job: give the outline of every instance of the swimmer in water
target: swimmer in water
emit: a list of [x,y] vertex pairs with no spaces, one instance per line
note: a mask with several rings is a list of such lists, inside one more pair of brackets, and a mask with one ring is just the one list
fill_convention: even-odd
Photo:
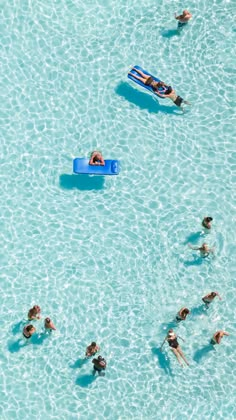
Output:
[[104,166],[105,164],[102,154],[98,151],[93,151],[91,154],[89,162],[89,165],[98,166]]
[[29,320],[40,319],[40,314],[41,310],[39,306],[37,305],[35,305],[29,310],[28,314],[28,318]]
[[160,81],[158,82],[153,79],[152,76],[149,75],[144,73],[140,70],[134,67],[131,69],[133,70],[140,75],[141,76],[139,76],[134,73],[129,72],[129,76],[130,75],[134,78],[140,81],[147,86],[150,86],[155,94],[158,90],[160,88],[168,88],[168,87],[164,82]]
[[220,330],[216,332],[213,336],[211,340],[211,344],[215,345],[216,344],[220,344],[221,340],[222,340],[223,336],[229,336],[229,333],[226,332],[222,330]]
[[[93,375],[95,375],[97,371],[100,376],[101,374],[101,372],[106,370],[104,369],[106,369],[106,361],[102,356],[98,356],[97,360],[95,357],[92,361],[93,365],[94,363],[94,368]],[[105,374],[105,372],[104,371],[104,376]]]
[[44,322],[45,331],[46,330],[50,330],[48,331],[56,330],[56,328],[53,323],[49,317],[47,317]]
[[36,328],[31,324],[30,324],[26,326],[25,326],[23,330],[23,336],[27,339],[31,338],[32,335],[36,332]]
[[92,356],[96,354],[100,349],[100,347],[95,343],[97,342],[92,342],[86,349],[86,353],[85,355],[87,358]]
[[177,15],[175,12],[175,16],[174,14],[176,20],[178,20],[178,29],[180,29],[185,26],[187,25],[188,21],[192,18],[192,14],[187,10],[183,10],[182,14],[178,16]]
[[187,245],[191,248],[191,249],[200,251],[200,256],[203,258],[209,257],[210,253],[214,254],[214,248],[209,248],[209,246],[205,243],[204,243],[200,246],[202,247],[193,246],[190,244]]
[[203,222],[202,220],[202,225],[205,229],[210,230],[211,228],[211,223],[213,220],[213,218],[211,217],[204,217]]
[[222,299],[218,292],[212,292],[208,294],[203,297],[202,300],[205,304],[207,308],[208,308],[210,304],[214,299],[217,295],[219,299],[222,300]]
[[190,311],[188,308],[184,307],[180,309],[176,316],[176,321],[179,322],[186,319],[187,315],[191,312]]
[[185,100],[181,97],[177,95],[174,89],[170,86],[169,85],[164,94],[162,94],[158,92],[156,92],[157,95],[162,98],[168,98],[172,100],[175,105],[183,110],[183,107],[180,105],[184,104],[191,105],[191,103]]
[[189,364],[186,359],[179,344],[177,340],[177,338],[181,338],[184,341],[181,337],[176,335],[173,330],[174,329],[170,329],[168,332],[168,334],[164,340],[160,349],[161,351],[164,344],[166,340],[167,341],[171,349],[172,350],[181,366],[182,368],[183,366],[181,359],[181,357],[188,366],[189,366]]

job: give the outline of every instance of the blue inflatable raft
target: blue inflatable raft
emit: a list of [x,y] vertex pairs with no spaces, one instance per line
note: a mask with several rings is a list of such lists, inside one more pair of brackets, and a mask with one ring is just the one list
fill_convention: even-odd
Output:
[[118,160],[105,160],[105,164],[104,166],[98,165],[89,165],[89,159],[87,158],[75,158],[73,161],[73,172],[77,174],[84,174],[105,175],[118,175],[120,171],[120,167],[119,162]]
[[[128,78],[136,83],[142,87],[148,90],[152,93],[155,94],[151,86],[146,85],[139,80],[132,76],[132,74],[137,74],[135,75],[141,76],[134,70],[136,69],[141,70],[143,73],[148,75],[152,77],[154,81],[158,82],[162,81],[160,79],[154,76],[145,70],[140,67],[140,66],[136,65],[131,71],[130,70],[131,74],[128,74]],[[157,90],[161,93],[159,94],[164,94],[166,90],[166,88],[165,87],[161,87]]]

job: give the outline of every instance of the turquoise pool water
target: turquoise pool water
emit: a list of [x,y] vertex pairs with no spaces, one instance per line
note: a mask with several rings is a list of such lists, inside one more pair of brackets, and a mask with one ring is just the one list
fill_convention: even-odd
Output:
[[[145,6],[133,1],[28,0],[1,2],[1,74],[0,78],[1,170],[1,308],[0,361],[1,375],[0,420],[23,419],[182,419],[235,419],[235,276],[236,272],[235,201],[236,161],[235,134],[235,65],[236,47],[235,2],[219,0],[182,3],[174,0],[146,1]],[[170,84],[192,105],[183,116],[168,100],[156,100],[127,80],[127,72],[134,63],[140,65]],[[101,149],[105,158],[118,158],[123,169],[118,177],[88,177],[72,175],[72,159],[76,156],[86,156],[95,148]],[[180,344],[191,366],[182,369],[166,345],[162,354],[158,349],[177,311],[186,304],[192,312],[187,321],[174,328],[186,341]],[[29,308],[35,304],[41,305],[43,317],[51,316],[58,330],[50,336],[43,335],[43,321],[36,322],[37,334],[30,344],[22,347],[21,332]],[[86,346],[93,340],[97,341],[108,364],[105,378],[93,378],[91,361],[82,362]],[[193,20],[178,37],[173,14],[180,11],[186,6],[193,13]],[[204,240],[216,249],[214,258],[201,261],[186,243],[201,244]],[[222,301],[216,300],[207,312],[201,309],[201,296],[215,289],[222,295]],[[218,328],[230,333],[214,351],[209,348],[209,339]],[[214,218],[212,232],[207,237],[201,236],[201,219],[208,214]]]

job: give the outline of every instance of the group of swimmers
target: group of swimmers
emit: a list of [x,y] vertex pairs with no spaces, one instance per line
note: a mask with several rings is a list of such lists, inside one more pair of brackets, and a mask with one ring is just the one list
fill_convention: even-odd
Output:
[[[179,344],[178,339],[179,338],[183,341],[185,340],[176,334],[173,329],[170,329],[160,348],[161,351],[166,341],[172,350],[181,366],[183,368],[182,359],[189,367],[189,364]],[[93,374],[94,376],[97,372],[99,376],[103,375],[104,377],[107,365],[106,361],[100,354],[98,357],[92,359],[93,369]],[[90,358],[100,351],[100,347],[94,341],[86,348],[85,359],[89,359]],[[205,305],[206,309],[208,309],[210,304],[212,303],[216,296],[221,300],[223,300],[217,291],[213,291],[203,297],[202,300]],[[28,312],[28,320],[39,320],[41,317],[41,309],[38,305],[34,305]],[[223,336],[229,336],[228,332],[222,330],[218,330],[214,334],[210,342],[213,345],[220,344]],[[201,247],[193,247],[190,243],[191,249],[200,250],[200,255],[204,258],[214,251],[204,242]],[[190,313],[190,310],[186,307],[182,307],[177,314],[175,320],[178,323],[185,320]],[[23,330],[23,335],[27,340],[37,331],[33,324],[27,324]],[[205,230],[204,233],[209,232],[211,228],[212,217],[206,216],[202,221],[202,226]],[[44,325],[45,331],[51,331],[56,329],[51,319],[48,316],[44,321]],[[97,164],[102,164],[103,158],[100,152],[94,151],[91,155],[91,159],[97,159]]]
[[[96,358],[92,358],[93,368],[93,376],[97,372],[100,376],[105,375],[105,371],[107,364],[105,359],[100,355]],[[34,305],[28,312],[28,321],[41,320],[41,309],[39,305]],[[93,356],[100,351],[100,347],[95,343],[97,342],[92,342],[86,349],[85,355],[85,359],[88,359]],[[26,340],[30,339],[36,332],[36,329],[33,324],[27,324],[23,329],[23,335]],[[45,317],[44,324],[45,332],[50,332],[57,329],[56,328],[52,321],[49,317]]]
[[[28,315],[28,319],[29,321],[38,320],[41,318],[41,308],[37,305],[35,305],[29,310]],[[27,324],[23,329],[23,336],[27,339],[31,338],[36,331],[36,329],[34,325],[32,324]],[[46,317],[44,320],[44,325],[45,331],[50,332],[48,331],[56,330],[56,328],[52,321],[49,317]]]
[[[151,76],[144,73],[140,70],[134,67],[133,69],[137,74],[133,73],[129,73],[130,75],[144,84],[152,87],[154,93],[163,98],[169,98],[174,102],[176,106],[181,107],[182,104],[186,104],[190,105],[190,103],[177,95],[173,88],[162,81],[156,82]],[[178,337],[183,341],[185,340],[176,334],[171,328],[160,347],[161,351],[166,341],[172,350],[181,366],[183,367],[181,359],[189,366],[189,364],[178,342]],[[104,376],[107,364],[105,359],[100,354],[98,357],[92,359],[93,367],[93,375],[97,373]],[[90,156],[89,165],[98,165],[105,166],[105,161],[100,151],[94,150]],[[189,244],[191,249],[200,251],[200,255],[203,259],[207,257],[212,253],[214,253],[214,248],[210,248],[205,242],[200,247]],[[180,29],[186,25],[192,16],[190,12],[185,9],[180,16],[175,15],[175,19],[178,20],[178,29]],[[86,348],[85,359],[90,358],[100,351],[100,347],[94,341]],[[35,305],[28,311],[28,320],[37,320],[41,318],[41,310],[39,306]],[[230,335],[226,331],[220,330],[213,335],[211,341],[211,345],[220,344],[222,337]],[[211,292],[203,297],[202,299],[207,309],[216,296],[221,300],[221,298],[218,292]],[[27,340],[37,331],[33,324],[27,324],[23,330],[23,335]],[[190,309],[183,307],[178,312],[176,316],[176,322],[184,321],[190,313]],[[208,232],[211,228],[212,217],[207,216],[203,219],[202,224],[203,228]],[[48,316],[44,321],[44,325],[45,331],[51,331],[56,329],[53,323]],[[160,93],[159,88],[162,88],[164,93]]]
[[[189,366],[189,364],[178,342],[178,337],[183,341],[185,340],[176,334],[173,329],[170,329],[160,348],[161,351],[166,341],[172,350],[181,366],[183,366],[181,359]],[[214,251],[214,250],[210,248],[205,242],[199,247],[194,247],[190,244],[188,245],[192,248],[190,249],[199,250],[202,258],[206,258],[210,253]],[[210,341],[211,345],[219,344],[224,336],[229,336],[228,332],[221,330],[217,330],[214,334]],[[213,291],[203,297],[202,300],[205,305],[206,309],[208,309],[210,304],[215,298],[217,296],[221,301],[222,299],[218,292]],[[182,307],[179,311],[176,316],[175,321],[178,322],[184,321],[190,313],[190,310],[186,307]],[[208,216],[203,219],[202,223],[202,227],[207,230],[203,233],[209,232],[211,228],[211,223],[213,220],[213,218]]]
[[[103,375],[104,377],[107,364],[105,359],[100,355],[96,358],[92,359],[93,367],[93,375],[97,374],[95,373],[97,372],[99,376]],[[86,349],[85,358],[87,359],[93,356],[98,352],[100,351],[100,347],[95,343],[97,342],[92,342]]]
[[[192,244],[188,244],[188,245],[192,250],[196,250],[200,251],[200,255],[202,258],[206,258],[207,257],[211,254],[214,254],[214,248],[210,248],[205,242],[199,247],[200,246],[193,246]],[[205,230],[205,232],[209,232],[211,228],[211,223],[213,220],[213,218],[208,216],[204,218],[202,222],[202,226]]]

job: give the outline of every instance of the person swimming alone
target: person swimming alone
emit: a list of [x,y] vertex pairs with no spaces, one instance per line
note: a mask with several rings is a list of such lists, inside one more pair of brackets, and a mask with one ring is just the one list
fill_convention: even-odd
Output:
[[204,217],[204,219],[202,221],[202,225],[205,229],[210,230],[211,228],[211,223],[213,220],[213,218],[211,217]]
[[178,20],[178,29],[180,29],[187,25],[188,21],[192,18],[192,14],[187,10],[183,10],[182,14],[178,16],[177,15],[175,12],[175,16],[174,14],[176,20]]
[[211,253],[214,254],[214,248],[209,248],[209,246],[205,243],[203,243],[200,247],[191,245],[192,244],[188,244],[188,245],[192,250],[196,250],[200,251],[200,255],[203,259],[204,258],[208,257]]

